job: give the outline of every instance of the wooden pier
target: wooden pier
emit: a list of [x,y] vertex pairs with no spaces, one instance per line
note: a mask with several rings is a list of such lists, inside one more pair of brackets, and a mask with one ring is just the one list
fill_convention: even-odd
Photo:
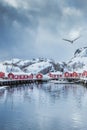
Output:
[[7,79],[9,80],[0,80],[0,86],[10,86],[14,85],[27,84],[37,83],[37,84],[45,82],[49,81],[46,79],[41,80],[43,79],[37,79],[39,80],[35,79],[23,80],[11,80]]
[[[0,79],[0,86],[11,86],[15,85],[18,86],[16,85],[26,84],[30,84],[34,83],[39,84],[39,83],[48,82],[50,80],[58,80],[58,79],[48,78],[40,78],[42,77],[39,78],[35,77],[37,78],[23,79],[9,79],[11,78],[5,79]],[[69,81],[67,82],[71,83],[72,82],[78,84],[82,84],[87,85],[87,77],[63,77],[59,78],[59,79]]]

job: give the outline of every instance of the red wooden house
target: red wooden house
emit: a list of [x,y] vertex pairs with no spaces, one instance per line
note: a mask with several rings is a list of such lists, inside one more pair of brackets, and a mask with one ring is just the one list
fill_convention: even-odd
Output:
[[37,79],[42,79],[43,77],[44,76],[40,73],[39,72],[36,76]]
[[0,72],[0,78],[4,78],[5,77],[5,73],[4,72]]
[[78,77],[78,73],[77,72],[73,72],[72,75],[72,77]]
[[69,78],[70,77],[70,73],[69,72],[65,72],[64,75],[65,78]]
[[9,73],[8,76],[9,79],[14,79],[14,74],[13,73]]
[[84,71],[82,74],[83,77],[87,77],[87,71]]

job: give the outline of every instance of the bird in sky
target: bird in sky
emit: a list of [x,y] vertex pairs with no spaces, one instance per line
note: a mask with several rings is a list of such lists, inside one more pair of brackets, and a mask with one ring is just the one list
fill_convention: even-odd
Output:
[[70,42],[72,45],[78,38],[79,40],[80,36],[72,40],[66,39],[62,39],[62,40]]

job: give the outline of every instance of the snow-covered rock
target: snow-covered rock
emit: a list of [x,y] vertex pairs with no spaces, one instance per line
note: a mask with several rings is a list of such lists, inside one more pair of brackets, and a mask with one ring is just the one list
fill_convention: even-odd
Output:
[[52,67],[52,64],[48,62],[43,62],[45,61],[37,63],[36,63],[29,66],[25,68],[26,72],[28,73],[32,72],[31,73],[35,74],[39,73],[43,70],[49,67]]
[[66,63],[60,62],[56,62],[52,59],[42,58],[33,59],[29,60],[25,60],[16,58],[15,59],[7,60],[0,63],[0,71],[1,71],[5,73],[11,73],[9,72],[18,73],[30,73],[28,74],[32,73],[35,74],[40,73],[44,74],[44,75],[50,72],[61,71],[62,71],[65,64]]
[[68,70],[72,71],[83,72],[81,71],[87,70],[87,47],[82,47],[84,48],[77,49],[74,54],[74,56],[67,64],[67,66]]

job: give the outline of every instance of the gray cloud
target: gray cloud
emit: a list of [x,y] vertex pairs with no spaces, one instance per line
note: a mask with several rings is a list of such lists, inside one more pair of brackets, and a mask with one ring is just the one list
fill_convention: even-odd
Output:
[[[9,2],[5,0],[1,0],[0,3],[0,47],[1,45],[0,51],[7,55],[9,57],[13,56],[27,58],[45,56],[50,57],[57,57],[60,61],[62,56],[62,60],[70,57],[72,53],[69,51],[70,46],[66,46],[66,42],[64,45],[64,41],[62,41],[63,36],[64,37],[70,37],[68,36],[72,33],[73,36],[77,30],[79,35],[79,33],[84,33],[84,28],[85,28],[86,31],[86,22],[85,23],[86,17],[86,8],[87,2],[84,0],[83,1],[79,0],[62,0],[64,1],[58,0],[43,0],[45,1],[39,0],[27,0],[23,1],[19,0],[20,1],[15,0],[16,4],[12,3],[13,0],[12,0],[10,4]],[[62,54],[64,53],[59,49],[64,50],[65,47],[66,56]],[[77,46],[75,45],[72,50],[73,52]],[[81,43],[80,46],[82,46]],[[55,55],[56,52],[56,56]]]

